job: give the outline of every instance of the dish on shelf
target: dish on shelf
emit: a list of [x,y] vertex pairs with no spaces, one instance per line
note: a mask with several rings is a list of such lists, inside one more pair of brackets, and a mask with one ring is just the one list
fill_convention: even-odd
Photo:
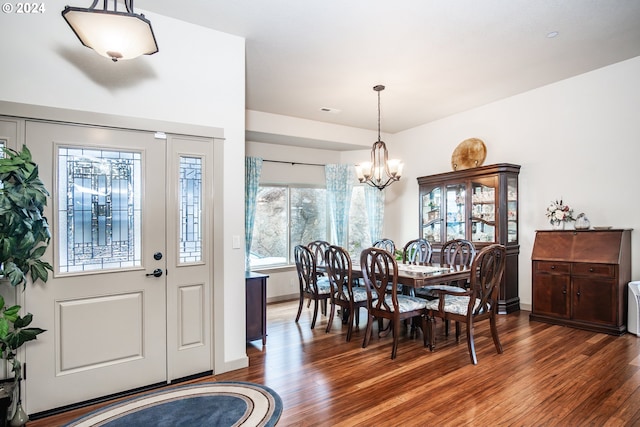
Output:
[[596,230],[608,230],[612,228],[612,226],[593,226],[593,229]]

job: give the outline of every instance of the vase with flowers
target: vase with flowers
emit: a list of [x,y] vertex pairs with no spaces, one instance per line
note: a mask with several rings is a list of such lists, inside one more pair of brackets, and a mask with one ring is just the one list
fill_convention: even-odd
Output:
[[573,209],[564,203],[562,199],[553,201],[547,208],[546,215],[549,219],[553,229],[564,229],[566,223],[570,221],[574,221],[575,219],[573,216]]

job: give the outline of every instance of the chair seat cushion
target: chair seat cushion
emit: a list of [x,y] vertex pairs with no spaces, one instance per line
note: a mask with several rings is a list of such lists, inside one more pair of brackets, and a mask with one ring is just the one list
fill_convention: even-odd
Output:
[[415,294],[420,296],[424,296],[429,299],[438,298],[439,296],[437,290],[443,290],[447,291],[456,292],[465,291],[465,289],[457,286],[442,284],[434,285],[426,286],[419,288],[415,289]]
[[326,278],[318,278],[317,283],[318,290],[318,294],[330,294],[331,292],[331,286],[329,280]]
[[[470,297],[464,296],[445,295],[444,312],[449,313],[461,315],[467,315],[468,308]],[[426,302],[426,309],[431,310],[437,311],[439,306],[439,299],[435,299]],[[478,308],[480,301],[476,299],[474,306],[474,311]]]
[[[424,309],[426,306],[427,301],[421,298],[404,295],[397,295],[399,310],[400,314],[401,313],[417,310]],[[391,296],[386,296],[385,299],[386,304],[389,306],[391,310],[393,313],[394,309]]]
[[[367,292],[365,288],[356,287],[352,287],[353,297],[353,302],[362,302],[367,301]],[[343,286],[344,299],[348,301],[349,297],[348,290],[346,286]],[[373,299],[377,299],[377,296],[373,295],[372,294]]]

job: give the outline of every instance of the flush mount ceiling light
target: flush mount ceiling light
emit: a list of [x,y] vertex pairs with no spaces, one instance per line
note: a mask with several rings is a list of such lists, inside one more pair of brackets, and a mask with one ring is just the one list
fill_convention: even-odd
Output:
[[378,92],[378,139],[373,145],[371,153],[371,161],[355,165],[356,169],[356,173],[360,182],[382,190],[394,182],[400,180],[403,168],[403,163],[399,160],[394,159],[388,160],[388,152],[385,144],[380,137],[380,91],[384,90],[386,86],[378,85],[372,88]]
[[113,0],[113,10],[108,9],[109,0],[104,0],[102,9],[96,7],[98,0],[94,0],[90,8],[82,8],[66,6],[62,13],[63,17],[72,29],[83,45],[92,49],[102,56],[112,59],[114,62],[123,59],[131,59],[143,55],[150,55],[158,52],[158,48],[150,21],[145,18],[143,14],[134,14],[133,9],[133,0],[124,0],[125,11],[118,11],[118,0]]

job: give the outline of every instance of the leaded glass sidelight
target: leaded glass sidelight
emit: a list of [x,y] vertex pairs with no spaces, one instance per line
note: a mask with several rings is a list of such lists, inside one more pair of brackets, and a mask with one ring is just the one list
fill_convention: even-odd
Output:
[[64,273],[135,267],[141,265],[141,178],[141,154],[137,152],[117,151],[96,149],[60,147],[58,151],[58,197],[59,247],[59,272]]
[[181,157],[180,158],[179,183],[180,192],[179,196],[180,212],[180,236],[179,259],[179,263],[190,263],[202,261],[202,159],[197,157]]

